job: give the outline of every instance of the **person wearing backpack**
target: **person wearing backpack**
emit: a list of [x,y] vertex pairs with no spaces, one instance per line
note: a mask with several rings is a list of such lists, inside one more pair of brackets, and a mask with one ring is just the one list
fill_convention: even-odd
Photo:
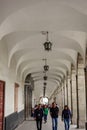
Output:
[[41,104],[39,104],[37,108],[35,110],[34,119],[36,120],[37,130],[41,130],[42,128],[42,123],[43,113],[43,109],[41,108]]
[[69,130],[70,126],[71,114],[71,112],[67,105],[65,105],[63,110],[62,113],[62,121],[64,121],[65,126],[65,130]]

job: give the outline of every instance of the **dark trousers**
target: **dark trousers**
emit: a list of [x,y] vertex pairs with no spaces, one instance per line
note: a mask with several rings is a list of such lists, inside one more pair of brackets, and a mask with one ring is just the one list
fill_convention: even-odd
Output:
[[44,114],[44,121],[47,121],[47,116],[48,115]]
[[42,120],[36,120],[37,130],[41,130],[42,126]]

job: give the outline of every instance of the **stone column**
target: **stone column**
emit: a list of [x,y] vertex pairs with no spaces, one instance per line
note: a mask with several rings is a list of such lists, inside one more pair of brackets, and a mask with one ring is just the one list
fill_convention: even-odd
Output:
[[65,105],[65,86],[63,82],[63,86],[64,98],[64,107]]
[[[72,78],[70,78],[70,89],[71,101],[71,110],[73,116],[73,104],[72,91]],[[72,119],[71,117],[71,124],[73,124]]]
[[56,101],[57,105],[58,103],[59,109],[59,114],[61,115],[62,114],[63,106],[63,101],[62,92],[62,88],[61,86],[58,90],[58,92],[56,96],[57,100],[56,98],[57,103]]
[[74,69],[72,71],[72,102],[73,112],[73,116],[72,120],[73,124],[77,124],[77,119],[76,121],[77,117],[77,108],[76,95],[76,73]]
[[66,103],[68,106],[68,75],[66,78]]
[[35,104],[34,92],[34,90],[32,90],[32,108],[34,108]]
[[76,74],[76,95],[77,107],[77,128],[79,128],[79,102],[78,89],[78,74]]
[[79,106],[79,126],[80,128],[84,128],[85,127],[85,123],[83,122],[85,122],[86,112],[85,97],[85,82],[84,69],[84,65],[80,63],[78,65],[78,92],[79,102],[78,100]]
[[87,65],[84,69],[85,77],[85,96],[86,108],[85,106],[86,110],[86,120],[85,124],[86,130],[87,130]]
[[66,78],[64,82],[65,96],[65,105],[67,105],[67,91],[66,82]]
[[71,91],[70,80],[70,76],[68,76],[68,105],[71,111]]
[[64,107],[64,92],[63,88],[63,84],[62,82],[61,94],[62,98],[61,96],[62,100],[62,110]]

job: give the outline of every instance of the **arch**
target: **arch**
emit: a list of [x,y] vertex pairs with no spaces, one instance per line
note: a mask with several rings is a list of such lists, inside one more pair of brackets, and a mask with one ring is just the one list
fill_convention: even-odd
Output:
[[[50,3],[45,2],[41,2],[30,7],[29,5],[29,7],[21,8],[18,10],[13,11],[14,13],[10,12],[12,13],[7,17],[7,14],[6,17],[8,18],[4,19],[4,20],[2,24],[1,23],[1,27],[0,29],[2,33],[1,35],[0,33],[1,38],[8,33],[13,31],[15,30],[19,30],[20,28],[20,26],[24,23],[25,18],[27,20],[28,20],[27,15],[24,15],[28,13],[29,19],[31,19],[31,21],[27,21],[26,25],[25,25],[26,30],[28,30],[31,26],[35,30],[39,29],[42,30],[41,28],[42,27],[43,27],[43,30],[47,30],[45,29],[50,26],[50,27],[55,29],[55,25],[56,26],[56,29],[60,29],[62,27],[63,30],[76,30],[87,31],[85,27],[87,24],[86,24],[87,22],[86,15],[81,13],[82,12],[77,11],[76,9],[71,7],[67,4],[61,3],[59,1],[57,5],[55,2],[55,4],[51,1]],[[47,27],[45,23],[44,22],[43,26],[41,26],[40,28],[40,24],[44,19],[45,17],[46,21],[49,15],[50,18],[48,24],[50,21],[50,25],[49,23]],[[63,25],[63,23],[65,17],[63,16],[66,16],[66,21]],[[34,19],[36,15],[37,16],[38,16],[36,20],[36,22]],[[54,26],[51,27],[51,22],[55,23],[53,24]],[[31,25],[33,24],[33,20],[34,21],[35,25]],[[55,10],[53,11],[52,12],[52,7]],[[74,24],[73,19],[76,20]],[[61,12],[61,15],[59,15],[59,12]],[[48,8],[49,6],[49,12],[48,10],[47,6]],[[20,24],[17,23],[20,22],[21,24],[21,25]],[[24,27],[24,25],[23,24],[22,28]],[[5,11],[3,12],[5,13],[7,12]],[[31,18],[30,16],[32,16],[32,20]],[[39,19],[40,21],[40,23],[39,22],[38,24]],[[35,26],[36,24],[39,26]],[[15,29],[13,28],[11,27],[15,27]],[[44,11],[42,14],[43,9]],[[65,15],[62,14],[64,13]],[[61,21],[62,18],[62,23]],[[44,9],[45,7],[45,11]],[[62,9],[63,7],[63,11]],[[2,12],[4,11],[0,11]],[[23,16],[23,20],[22,18]],[[20,17],[20,21],[19,19]],[[59,27],[58,25],[59,23]],[[70,25],[71,23],[71,27]],[[18,25],[19,25],[20,25],[19,27]],[[85,26],[83,26],[84,24]],[[8,25],[8,29],[7,27]]]
[[[52,68],[52,70],[50,71],[56,72],[60,72],[57,74],[61,74],[60,73],[64,76],[67,74],[64,72],[62,72],[64,71],[58,68]],[[29,72],[30,73],[33,74],[31,73],[41,71],[43,71],[39,69],[37,70],[32,69],[31,71],[29,70],[28,72],[28,69],[24,75],[24,80],[26,76]],[[22,78],[22,77],[21,76],[21,78]]]
[[[17,43],[16,44],[12,49],[10,52],[9,57],[8,64],[9,68],[11,63],[12,57],[13,57],[15,53],[25,50],[26,53],[27,49],[26,51],[27,48],[29,52],[30,49],[30,51],[35,49],[36,52],[36,50],[39,51],[41,50],[38,50],[38,46],[39,44],[39,49],[43,48],[41,47],[41,43],[44,43],[44,37],[39,34],[38,33],[38,37],[36,36],[37,37],[33,37],[29,38]],[[56,43],[56,47],[55,51],[59,51],[60,47],[62,49],[67,48],[65,49],[70,49],[71,51],[71,49],[75,51],[79,52],[83,55],[81,56],[84,56],[82,49],[78,42],[73,39],[72,40],[69,38],[63,37],[65,36],[61,37],[56,36],[56,40],[54,36],[55,41],[59,42],[58,45],[58,49],[57,47],[57,43],[55,42]],[[35,47],[34,49],[34,43],[37,43]],[[24,45],[25,43],[25,47]],[[30,46],[28,45],[30,44]],[[29,49],[28,47],[29,46]]]
[[[18,62],[16,66],[16,75],[17,75],[19,68],[24,62],[26,63],[27,61],[27,64],[31,64],[29,63],[34,62],[38,61],[42,62],[41,59],[35,59],[29,60],[29,58],[27,56],[25,59],[21,59],[23,58],[21,57]],[[68,70],[70,70],[69,64],[70,65],[69,61],[60,59],[51,59],[47,61],[49,62],[47,63],[51,62],[55,63],[55,62],[63,66]]]

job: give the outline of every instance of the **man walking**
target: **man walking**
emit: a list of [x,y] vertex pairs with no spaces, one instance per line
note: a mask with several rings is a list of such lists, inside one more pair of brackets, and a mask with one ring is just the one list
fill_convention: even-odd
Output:
[[41,130],[42,128],[42,121],[43,115],[43,111],[40,104],[39,104],[36,110],[35,111],[35,116],[34,114],[35,118],[37,127],[37,130]]
[[52,107],[50,109],[50,113],[52,120],[52,130],[57,130],[58,124],[58,117],[59,109],[54,101],[52,104]]

